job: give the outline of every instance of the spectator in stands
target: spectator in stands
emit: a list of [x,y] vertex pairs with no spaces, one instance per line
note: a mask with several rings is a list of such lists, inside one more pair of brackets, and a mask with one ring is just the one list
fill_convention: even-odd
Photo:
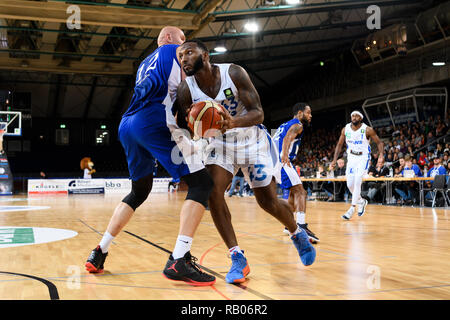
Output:
[[420,151],[418,158],[418,164],[421,168],[425,168],[423,167],[428,164],[428,160],[426,156],[424,151]]
[[436,150],[435,148],[434,155],[436,157],[442,157],[444,152],[443,145],[441,143],[437,143]]
[[[427,172],[427,177],[433,177],[433,178],[437,175],[446,175],[448,171],[449,172],[445,166],[441,164],[441,158],[435,156],[434,155],[432,160],[434,164],[433,168]],[[432,187],[432,182],[430,181],[426,181],[424,187],[424,188],[429,189],[433,188]],[[432,195],[430,190],[426,195],[425,198],[428,199],[432,199]]]
[[437,122],[435,133],[436,133],[436,137],[440,137],[444,136],[447,132],[447,127],[443,121],[439,120]]
[[441,164],[441,158],[437,156],[433,156],[433,161],[434,165],[432,169],[428,171],[427,176],[428,177],[434,177],[437,175],[446,175],[447,173],[446,167]]
[[395,171],[397,175],[395,176],[399,176],[401,171],[402,171],[405,165],[405,161],[402,155],[395,154],[394,157],[394,165]]
[[393,158],[392,153],[388,153],[386,157],[385,158],[385,164],[388,168],[392,166],[393,164]]
[[[410,182],[400,183],[396,183],[396,187],[394,189],[398,195],[402,198],[402,200],[407,202],[410,201],[414,203],[418,197],[417,197],[419,190],[416,182]],[[419,177],[423,176],[421,171],[418,165],[412,163],[412,158],[408,155],[403,159],[404,165],[403,169],[398,176],[402,177],[406,176],[405,172],[409,171],[413,171],[415,177]]]
[[[348,190],[345,182],[334,182],[334,188],[333,186],[333,182],[324,183],[322,187],[327,193],[329,196],[328,201],[337,201],[342,200],[344,199],[344,195],[347,194],[348,196]],[[341,158],[337,160],[337,167],[334,171],[334,177],[336,178],[340,178],[345,177],[346,172],[346,168],[344,159]],[[334,196],[333,192],[335,192]]]
[[429,132],[428,133],[427,138],[427,142],[425,143],[429,144],[428,148],[426,149],[429,151],[435,152],[433,151],[437,148],[436,147],[433,143],[436,139],[431,131]]
[[[378,182],[370,181],[372,182],[368,182],[368,187],[369,189],[367,193],[367,197],[372,201],[382,202],[383,197],[384,199],[385,191],[380,193],[379,191],[386,187],[386,182]],[[376,166],[371,166],[368,173],[369,176],[378,177],[384,177],[388,175],[389,173],[389,169],[384,162],[380,164],[376,163],[375,161]],[[381,195],[381,197],[378,196]]]
[[434,156],[433,152],[428,152],[427,160],[428,169],[431,169],[434,165],[433,161],[432,160],[432,159]]

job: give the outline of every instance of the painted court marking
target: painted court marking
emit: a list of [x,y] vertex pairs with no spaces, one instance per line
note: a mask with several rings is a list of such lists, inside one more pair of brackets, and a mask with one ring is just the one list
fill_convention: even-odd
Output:
[[76,236],[79,234],[76,232],[71,230],[50,228],[28,227],[6,226],[0,228],[0,248],[16,247],[20,246],[31,245],[46,243],[68,239]]
[[50,209],[50,207],[48,206],[0,206],[0,212],[7,212],[22,211],[41,210]]

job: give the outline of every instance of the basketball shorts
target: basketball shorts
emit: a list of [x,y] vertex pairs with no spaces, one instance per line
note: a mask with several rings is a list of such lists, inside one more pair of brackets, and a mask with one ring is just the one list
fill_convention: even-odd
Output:
[[234,176],[240,168],[251,188],[265,187],[270,184],[274,176],[279,184],[281,181],[277,149],[270,136],[264,126],[260,125],[247,128],[237,128],[226,132],[225,135],[211,139],[207,147],[205,165],[217,165],[223,168],[229,172]]
[[155,158],[163,166],[174,179],[178,179],[184,176],[198,171],[204,168],[201,155],[199,155],[199,151],[188,137],[174,134],[174,129],[177,129],[174,117],[169,108],[161,104],[157,104],[141,110],[134,114],[129,116],[123,117],[119,126],[119,139],[125,151],[130,177],[134,181],[153,173],[153,169],[155,165]]
[[289,189],[294,186],[302,184],[301,180],[296,170],[292,164],[290,168],[288,165],[283,165],[281,169],[281,188],[285,189]]
[[353,155],[349,153],[347,159],[346,176],[354,175],[357,176],[364,176],[367,172],[369,168],[369,164],[370,156],[369,154],[365,155],[364,154],[359,156]]

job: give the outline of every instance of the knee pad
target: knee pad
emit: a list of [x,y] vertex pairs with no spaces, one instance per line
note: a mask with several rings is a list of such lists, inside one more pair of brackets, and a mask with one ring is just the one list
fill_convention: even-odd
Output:
[[208,200],[214,185],[213,181],[205,168],[201,170],[183,177],[183,180],[187,183],[188,187],[188,193],[185,200],[190,200],[195,201],[201,204],[205,207],[209,206],[208,205]]
[[136,181],[132,181],[132,190],[122,201],[130,206],[134,210],[136,210],[147,198],[152,188],[153,178],[153,174],[147,176]]

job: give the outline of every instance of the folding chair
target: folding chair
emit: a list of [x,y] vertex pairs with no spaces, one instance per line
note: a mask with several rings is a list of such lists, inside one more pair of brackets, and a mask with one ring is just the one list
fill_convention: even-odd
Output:
[[433,182],[432,187],[433,188],[424,189],[424,191],[427,190],[431,190],[434,194],[432,203],[432,207],[435,207],[436,199],[438,192],[441,192],[444,198],[445,206],[450,206],[450,200],[447,194],[446,183],[447,178],[446,175],[436,175]]

